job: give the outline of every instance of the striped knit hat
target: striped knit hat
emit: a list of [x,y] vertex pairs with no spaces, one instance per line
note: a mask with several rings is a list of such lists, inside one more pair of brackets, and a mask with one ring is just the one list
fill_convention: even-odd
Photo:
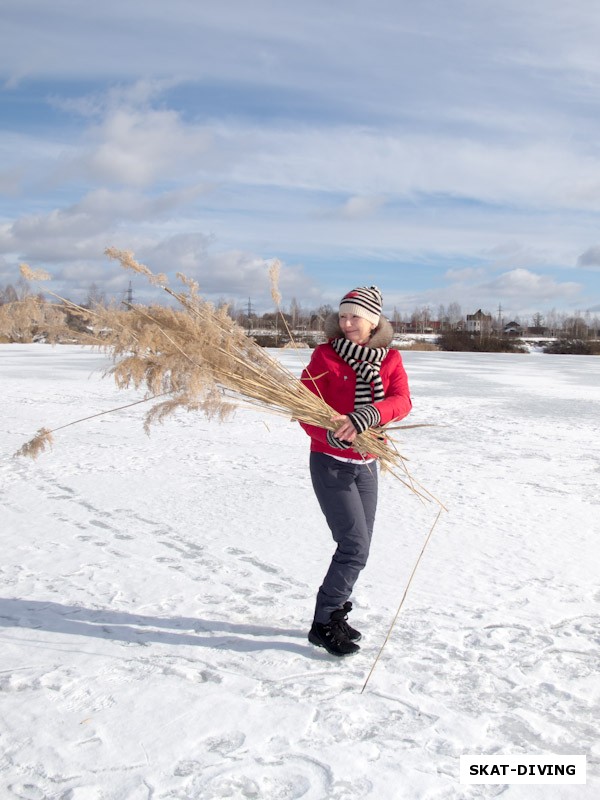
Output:
[[375,325],[378,325],[382,310],[382,296],[378,287],[374,286],[368,287],[359,287],[352,290],[345,295],[340,302],[339,311],[340,314],[345,313],[352,314],[364,318]]

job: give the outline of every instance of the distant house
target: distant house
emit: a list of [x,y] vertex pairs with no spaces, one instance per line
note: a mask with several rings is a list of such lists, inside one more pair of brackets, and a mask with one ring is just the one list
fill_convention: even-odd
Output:
[[484,314],[480,308],[475,314],[469,315],[466,316],[466,328],[467,332],[476,333],[488,333],[491,331],[492,323],[492,316],[488,314]]
[[526,334],[533,336],[548,336],[548,331],[545,327],[541,326],[531,326],[526,329]]
[[512,321],[503,326],[503,334],[509,336],[521,336],[524,331],[523,327],[516,321]]

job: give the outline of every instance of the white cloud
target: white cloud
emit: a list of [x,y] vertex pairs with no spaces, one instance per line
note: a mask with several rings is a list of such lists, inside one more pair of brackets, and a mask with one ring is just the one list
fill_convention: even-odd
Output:
[[[183,205],[189,203],[203,191],[203,187],[185,187],[179,190],[168,192],[155,196],[148,196],[134,191],[113,191],[106,189],[98,189],[87,194],[79,201],[64,209],[55,209],[45,214],[31,214],[20,217],[11,223],[5,223],[0,226],[0,252],[33,262],[61,262],[76,261],[84,257],[95,259],[101,256],[106,246],[113,242],[119,230],[133,222],[146,226],[170,215]],[[139,233],[131,228],[131,239],[138,238]]]
[[485,270],[482,268],[467,267],[469,268],[455,269],[451,269],[447,270],[444,277],[451,281],[461,283],[461,282],[470,281],[481,278],[485,274]]
[[500,298],[508,298],[512,300],[517,300],[522,303],[526,303],[532,299],[539,301],[552,302],[559,300],[565,301],[578,294],[581,289],[581,284],[574,282],[558,282],[548,275],[537,274],[522,268],[504,273],[481,287],[489,292],[494,293]]
[[497,314],[500,308],[503,316],[526,316],[555,307],[567,309],[582,308],[585,304],[582,297],[582,284],[572,281],[561,281],[544,272],[535,272],[522,268],[518,268],[505,271],[488,280],[481,280],[494,268],[480,268],[450,271],[445,274],[454,281],[447,285],[399,298],[397,304],[404,311],[411,312],[416,306],[429,305],[435,310],[439,304],[459,303],[465,313],[473,313],[480,307],[487,313]]
[[17,194],[20,188],[23,177],[23,170],[15,167],[0,171],[0,193],[8,195],[13,195]]
[[577,266],[585,268],[596,269],[600,267],[600,244],[589,248],[578,257],[577,262]]
[[125,83],[120,83],[98,91],[78,96],[63,96],[56,94],[51,94],[47,100],[50,106],[69,113],[74,113],[86,118],[102,118],[123,108],[151,110],[153,101],[158,101],[164,92],[178,85],[181,81],[175,78],[167,79],[146,79]]
[[178,234],[162,239],[152,246],[148,244],[144,249],[144,257],[152,268],[160,272],[171,272],[180,271],[193,278],[197,278],[199,270],[207,263],[208,255],[208,249],[213,240],[211,236],[200,232],[194,233]]
[[[566,208],[600,211],[600,158],[576,148],[567,142],[544,142],[523,140],[509,143],[484,142],[464,136],[459,138],[448,135],[415,134],[388,129],[384,135],[378,130],[356,129],[350,126],[333,129],[314,126],[302,130],[231,128],[226,135],[241,145],[237,149],[239,158],[232,171],[232,179],[244,184],[344,193],[359,197],[398,197],[422,201],[428,196],[447,197],[449,202],[463,199],[480,203],[540,209]],[[220,146],[219,132],[215,132],[216,146]]]
[[115,191],[104,188],[97,189],[84,196],[81,201],[73,206],[73,213],[84,213],[99,220],[114,222],[122,222],[126,220],[131,220],[151,222],[164,217],[189,204],[208,189],[203,186],[183,186],[177,190],[169,191],[154,195],[148,195],[135,191],[127,190]]
[[155,181],[168,178],[172,181],[185,176],[186,165],[193,164],[206,155],[212,142],[209,131],[183,125],[177,112],[166,110],[156,110],[140,111],[123,108],[109,114],[99,127],[91,131],[91,138],[97,141],[88,152],[78,159],[78,165],[93,179],[112,184],[141,187],[148,186]]
[[[417,136],[388,131],[383,139],[378,131],[343,127],[332,130],[319,125],[291,131],[288,126],[266,127],[231,122],[196,125],[187,123],[174,111],[123,108],[111,111],[101,123],[91,127],[75,147],[68,148],[57,163],[49,152],[45,167],[47,180],[75,185],[83,180],[92,186],[149,188],[163,184],[176,186],[182,182],[234,188],[249,207],[257,191],[286,192],[310,203],[310,194],[348,195],[338,215],[352,220],[372,217],[385,205],[387,219],[392,223],[395,204],[409,203],[409,213],[432,204],[438,205],[437,218],[429,221],[443,225],[446,214],[468,216],[474,226],[485,216],[501,218],[518,212],[591,213],[600,210],[600,192],[589,188],[600,184],[600,160],[577,152],[566,145],[490,145],[447,137]],[[321,203],[305,206],[305,214],[316,213]],[[37,169],[40,181],[45,170]]]
[[372,216],[385,204],[385,198],[378,196],[353,196],[348,199],[341,210],[341,215],[346,218],[354,220]]
[[[198,282],[202,295],[214,300],[224,298],[242,304],[249,299],[256,310],[262,312],[273,308],[269,275],[272,259],[237,249],[213,251],[214,241],[212,237],[200,233],[173,236],[163,240],[154,246],[146,246],[139,251],[143,254],[142,260],[157,271],[168,270],[171,274],[179,271]],[[285,306],[294,296],[303,302],[313,302],[316,306],[322,303],[319,290],[315,282],[307,276],[301,266],[287,264],[283,262],[279,286]]]

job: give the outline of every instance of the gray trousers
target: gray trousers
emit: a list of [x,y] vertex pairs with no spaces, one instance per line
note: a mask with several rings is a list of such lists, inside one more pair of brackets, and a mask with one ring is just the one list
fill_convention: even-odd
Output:
[[376,461],[369,464],[341,462],[324,453],[312,452],[310,456],[310,470],[314,491],[337,546],[328,571],[318,592],[315,613],[315,622],[327,623],[333,611],[342,607],[349,598],[361,570],[365,567],[368,557],[376,512],[378,488],[378,466]]

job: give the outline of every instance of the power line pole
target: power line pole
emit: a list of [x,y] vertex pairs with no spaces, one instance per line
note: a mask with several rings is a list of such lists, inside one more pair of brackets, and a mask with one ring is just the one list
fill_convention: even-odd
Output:
[[251,316],[253,313],[251,299],[249,296],[247,306],[248,333],[248,335],[250,335],[251,327]]

